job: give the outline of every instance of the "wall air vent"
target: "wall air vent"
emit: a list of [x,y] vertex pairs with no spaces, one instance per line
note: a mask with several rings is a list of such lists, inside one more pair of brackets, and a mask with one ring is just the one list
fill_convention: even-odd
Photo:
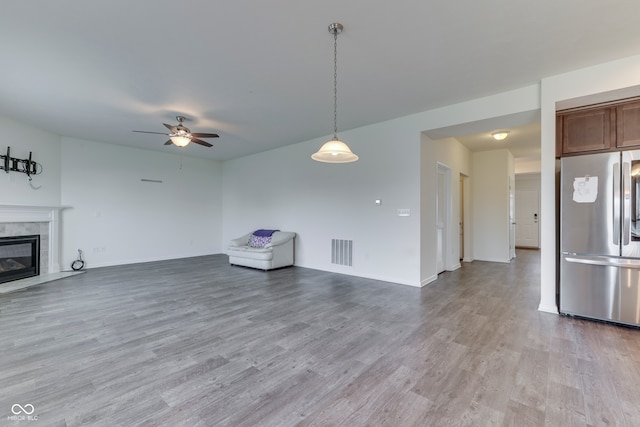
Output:
[[348,266],[352,266],[352,258],[353,242],[352,240],[332,239],[331,260],[332,264],[335,264]]

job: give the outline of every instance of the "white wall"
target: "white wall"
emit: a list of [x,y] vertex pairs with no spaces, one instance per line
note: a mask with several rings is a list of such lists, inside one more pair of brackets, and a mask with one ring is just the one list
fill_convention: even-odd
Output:
[[[341,137],[360,158],[358,162],[347,164],[331,164],[315,162],[309,157],[327,140],[318,139],[271,151],[225,162],[224,167],[224,237],[225,241],[259,228],[275,228],[297,232],[295,264],[299,266],[413,285],[419,284],[419,220],[420,216],[419,195],[419,132],[413,127],[405,126],[402,119],[339,133]],[[331,264],[331,238],[353,240],[353,267]],[[407,217],[398,217],[398,208],[410,209],[411,215]],[[374,204],[377,198],[382,201],[381,207]]]
[[[7,145],[11,146],[11,157],[28,158],[30,150],[33,159],[44,167],[42,174],[33,177],[33,188],[29,186],[26,174],[0,171],[0,205],[66,206],[70,207],[61,211],[61,239],[62,269],[69,269],[70,263],[77,257],[77,249],[83,249],[88,268],[103,266],[201,255],[222,252],[222,168],[221,163],[88,141],[82,141],[61,137],[0,116],[0,125],[5,136],[0,136],[0,153],[6,154]],[[142,183],[141,178],[163,180],[162,184]]]
[[[360,158],[357,163],[334,165],[313,162],[310,157],[330,136],[309,141],[224,163],[223,238],[224,242],[257,228],[272,227],[299,233],[296,245],[296,265],[418,286],[426,284],[435,277],[435,253],[431,253],[436,237],[434,228],[420,226],[436,220],[431,213],[435,188],[422,166],[434,158],[421,142],[423,131],[517,113],[537,110],[539,106],[539,86],[535,85],[516,90],[339,133]],[[354,239],[354,267],[335,266],[330,263],[330,238]],[[411,217],[397,217],[397,208],[411,209]],[[382,199],[382,206],[375,207],[374,199]]]
[[22,205],[59,206],[61,197],[60,164],[61,141],[60,137],[0,116],[0,154],[5,155],[9,145],[11,158],[27,159],[32,151],[32,159],[41,165],[43,169],[41,174],[33,177],[32,184],[34,188],[30,187],[27,175],[23,173],[0,171],[0,204]]
[[525,173],[515,175],[516,191],[521,190],[531,190],[540,191],[540,181],[541,177],[540,173]]
[[541,235],[541,293],[540,310],[554,313],[558,312],[556,301],[556,219],[555,180],[556,175],[555,148],[555,119],[556,103],[562,101],[640,85],[640,56],[635,56],[610,62],[564,74],[543,79],[541,83],[541,132],[542,138],[541,167],[541,192],[542,190],[540,219]]
[[515,173],[518,174],[527,174],[540,173],[541,169],[541,162],[539,159],[518,158],[514,159]]
[[[84,251],[87,268],[221,253],[222,206],[222,167],[218,162],[89,141],[62,138],[62,204],[71,207],[62,211],[62,245],[63,267],[67,267],[77,255],[77,248]],[[159,180],[163,183],[144,182],[140,179]]]
[[472,218],[473,207],[471,194],[472,182],[472,164],[470,151],[463,145],[453,138],[434,141],[436,157],[437,161],[450,167],[452,172],[452,180],[451,184],[452,198],[452,218],[450,223],[452,227],[449,233],[449,240],[448,244],[449,252],[445,258],[447,261],[446,266],[447,270],[453,270],[460,267],[459,261],[460,259],[460,213],[461,209],[460,202],[460,176],[464,175],[467,179],[465,184],[464,203],[465,216],[464,221],[466,226],[465,235],[465,245],[466,249],[465,260],[468,262],[473,260],[473,253],[472,249],[474,228],[473,229]]
[[[471,177],[471,158],[469,150],[454,138],[446,138],[433,141],[427,136],[422,134],[422,181],[421,196],[423,200],[424,209],[432,210],[433,221],[427,221],[422,224],[423,228],[432,227],[434,235],[437,231],[435,221],[435,185],[431,188],[430,181],[435,184],[437,179],[438,163],[445,166],[451,170],[451,180],[450,187],[451,191],[449,227],[446,233],[444,260],[444,266],[446,270],[451,271],[460,268],[460,174]],[[424,242],[422,249],[422,255],[429,266],[423,277],[427,277],[423,285],[436,278],[435,254],[437,249],[435,240],[431,239]],[[473,259],[471,243],[472,242],[473,228],[469,215],[472,210],[471,203],[470,191],[466,192],[465,196],[466,251],[465,258],[468,262]]]
[[509,184],[513,174],[513,155],[506,149],[496,150],[472,153],[473,169],[473,222],[474,236],[473,253],[476,260],[499,262],[510,262],[509,230],[510,226],[509,209]]
[[437,162],[438,162],[435,143],[425,133],[421,133],[421,150],[420,154],[421,164],[421,171],[420,202],[421,207],[420,242],[421,246],[420,269],[421,273],[420,278],[420,286],[424,286],[437,279],[438,272],[437,263],[437,214],[436,210],[437,184]]

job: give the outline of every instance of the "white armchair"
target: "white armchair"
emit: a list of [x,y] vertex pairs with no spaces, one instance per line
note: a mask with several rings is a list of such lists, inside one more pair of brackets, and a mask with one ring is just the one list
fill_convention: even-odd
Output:
[[231,240],[227,250],[230,265],[237,265],[267,270],[293,265],[294,263],[294,240],[297,233],[291,232],[276,231],[272,234],[270,242],[261,247],[255,247],[248,244],[253,233],[249,233],[236,239]]

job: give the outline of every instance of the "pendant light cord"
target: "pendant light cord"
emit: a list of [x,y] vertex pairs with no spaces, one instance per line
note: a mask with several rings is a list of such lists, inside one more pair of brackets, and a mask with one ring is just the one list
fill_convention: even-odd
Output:
[[326,142],[316,153],[312,154],[311,158],[316,161],[330,163],[348,163],[358,161],[358,156],[351,151],[347,144],[339,140],[337,134],[337,84],[337,35],[342,32],[343,28],[342,24],[338,23],[331,23],[328,28],[329,32],[334,35],[334,135],[332,140]]
[[334,36],[334,139],[338,141],[337,132],[337,38],[338,32],[337,28],[333,30]]

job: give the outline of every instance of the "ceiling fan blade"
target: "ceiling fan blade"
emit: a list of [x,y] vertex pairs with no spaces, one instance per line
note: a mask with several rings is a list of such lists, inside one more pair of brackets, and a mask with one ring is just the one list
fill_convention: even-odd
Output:
[[177,127],[175,126],[170,125],[165,123],[162,124],[167,128],[173,133],[177,133]]
[[171,145],[172,143],[172,142],[170,139],[168,140],[163,144],[166,145]]
[[210,133],[192,133],[191,135],[195,137],[204,138],[218,138],[219,136],[218,134]]
[[199,139],[195,137],[192,137],[191,140],[191,142],[195,143],[208,147],[212,147],[213,145],[205,141]]
[[145,131],[141,131],[134,130],[131,132],[143,133],[154,134],[169,135],[166,133],[155,132]]

